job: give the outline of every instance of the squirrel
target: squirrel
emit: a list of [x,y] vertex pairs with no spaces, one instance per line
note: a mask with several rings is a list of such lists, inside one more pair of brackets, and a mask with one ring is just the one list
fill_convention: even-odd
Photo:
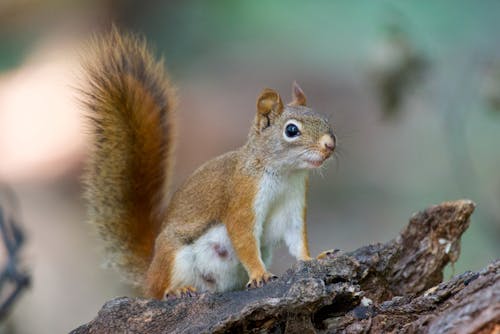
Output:
[[331,157],[336,145],[336,138],[326,117],[306,106],[306,96],[297,83],[293,84],[293,101],[285,105],[277,91],[267,88],[258,96],[255,117],[245,144],[237,150],[224,154],[203,164],[168,199],[167,195],[172,175],[177,102],[176,91],[164,69],[163,60],[155,59],[145,39],[132,33],[124,33],[113,27],[110,31],[92,39],[82,63],[86,81],[80,90],[93,139],[84,174],[85,197],[88,203],[88,220],[94,225],[105,242],[110,263],[120,269],[128,279],[140,286],[144,296],[159,299],[191,296],[201,291],[220,292],[244,288],[260,287],[277,277],[268,271],[273,249],[283,241],[291,253],[297,260],[310,260],[306,226],[306,205],[309,171],[321,166]]

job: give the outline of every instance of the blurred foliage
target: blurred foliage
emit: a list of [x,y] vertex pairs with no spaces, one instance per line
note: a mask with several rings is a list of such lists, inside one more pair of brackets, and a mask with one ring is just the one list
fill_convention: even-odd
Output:
[[5,38],[4,36],[0,36],[0,45],[2,45],[2,52],[0,58],[0,72],[5,71],[16,66],[20,65],[25,55],[28,50],[31,43],[30,40],[23,41],[21,40],[14,41],[9,38]]
[[487,66],[487,73],[485,74],[484,83],[482,88],[484,97],[486,101],[488,106],[492,111],[496,112],[500,112],[500,60],[496,60],[492,65]]
[[415,84],[422,81],[424,72],[428,65],[425,57],[417,52],[414,47],[411,39],[399,24],[389,24],[386,29],[385,35],[378,48],[378,56],[376,55],[373,65],[373,74],[376,88],[382,104],[381,108],[386,117],[392,117],[403,108],[402,104],[403,100]]

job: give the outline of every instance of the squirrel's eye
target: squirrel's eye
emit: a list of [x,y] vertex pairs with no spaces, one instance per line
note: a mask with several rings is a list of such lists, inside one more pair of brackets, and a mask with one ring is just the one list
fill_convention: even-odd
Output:
[[285,135],[290,138],[296,137],[300,135],[300,132],[296,124],[291,123],[287,125],[285,129]]

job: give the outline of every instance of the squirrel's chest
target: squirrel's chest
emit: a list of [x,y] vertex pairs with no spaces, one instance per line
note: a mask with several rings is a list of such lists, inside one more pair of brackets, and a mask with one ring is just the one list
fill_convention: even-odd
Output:
[[303,221],[303,214],[305,207],[306,183],[308,173],[304,171],[285,176],[265,175],[261,179],[255,200],[254,207],[256,218],[256,224],[255,229],[256,237],[261,238],[264,244],[276,243],[283,240],[285,234],[290,228],[299,227]]

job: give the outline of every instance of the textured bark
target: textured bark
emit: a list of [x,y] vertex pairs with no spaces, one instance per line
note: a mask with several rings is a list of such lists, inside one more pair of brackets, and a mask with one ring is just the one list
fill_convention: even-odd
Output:
[[258,289],[217,294],[202,294],[196,297],[162,302],[137,298],[116,298],[105,304],[95,319],[76,329],[71,333],[182,333],[229,332],[314,333],[319,332],[376,333],[392,331],[399,332],[473,333],[482,330],[488,334],[500,329],[500,285],[499,274],[500,260],[477,273],[466,272],[441,285],[443,268],[450,262],[456,261],[460,251],[460,237],[469,225],[469,218],[474,209],[474,204],[468,200],[443,203],[414,215],[399,237],[385,244],[368,245],[348,254],[338,251],[332,252],[328,259],[297,263],[278,280]]

